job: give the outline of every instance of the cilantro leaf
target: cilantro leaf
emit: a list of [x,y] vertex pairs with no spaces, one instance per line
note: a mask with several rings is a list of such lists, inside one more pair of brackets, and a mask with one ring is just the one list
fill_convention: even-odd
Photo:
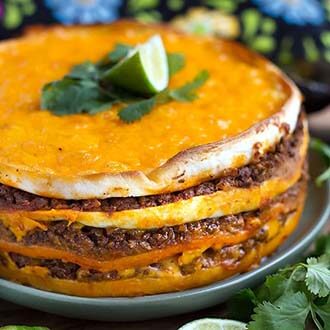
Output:
[[98,65],[102,67],[103,66],[113,65],[117,63],[128,55],[129,51],[130,51],[134,48],[132,46],[124,44],[119,43],[117,44],[116,44],[114,49],[101,59],[102,60],[98,62]]
[[281,295],[285,293],[286,290],[290,289],[289,282],[289,281],[286,277],[281,274],[274,274],[267,277],[264,284],[264,285],[260,287],[257,291],[257,297],[259,302],[261,302],[265,300],[272,302],[276,301]]
[[326,330],[330,330],[330,296],[326,304],[320,306],[314,305],[313,307],[315,311],[322,320],[324,324],[324,329]]
[[76,80],[69,78],[64,78],[63,80],[52,82],[43,87],[41,102],[41,109],[46,110],[50,109],[57,115],[62,115],[82,113],[86,112],[90,113],[94,113],[108,109],[111,107],[112,101],[109,101],[101,91],[96,82],[85,80]]
[[[306,275],[306,270],[303,264],[298,264],[296,268],[293,271],[291,276],[295,283],[296,282],[301,282],[305,281]],[[293,289],[299,289],[297,286]],[[291,286],[292,288],[292,285]]]
[[282,329],[299,330],[304,329],[306,319],[309,313],[310,309],[309,303],[307,297],[302,292],[291,293],[289,292],[285,294],[273,304],[267,301],[257,306],[254,311],[255,313],[252,317],[252,321],[248,325],[248,330],[284,330]]
[[118,112],[120,119],[127,123],[130,123],[135,121],[139,119],[151,111],[156,102],[156,98],[152,98],[140,101],[130,104]]
[[236,318],[240,319],[239,315],[246,315],[244,311],[251,312],[251,304],[255,306],[251,321],[247,327],[252,330],[275,329],[303,329],[307,317],[311,320],[318,329],[330,330],[330,235],[325,235],[320,237],[316,242],[316,251],[312,254],[320,257],[316,258],[307,258],[305,263],[301,262],[281,269],[276,273],[267,277],[265,282],[260,287],[253,291],[248,289],[238,293],[229,306],[236,306],[236,310],[233,314]]
[[311,138],[310,145],[310,146],[313,150],[317,151],[322,154],[329,159],[330,159],[330,146],[326,144],[326,143],[319,139],[315,138]]
[[114,50],[109,53],[108,56],[111,62],[117,62],[119,61],[128,55],[129,51],[133,49],[133,47],[129,45],[123,44],[117,44]]
[[325,297],[330,294],[330,255],[324,255],[318,258],[311,257],[307,259],[307,265],[306,284],[308,288],[312,293],[321,297]]
[[330,179],[330,167],[328,167],[327,170],[326,170],[316,178],[316,181],[315,181],[318,186],[321,186],[323,182],[324,182]]
[[179,53],[167,53],[167,55],[169,71],[170,76],[172,76],[183,68],[185,64],[185,58],[183,54]]
[[91,80],[96,80],[98,79],[100,75],[100,71],[96,65],[89,61],[84,62],[84,63],[74,66],[71,70],[67,77],[74,79]]
[[328,166],[326,170],[320,175],[316,178],[316,184],[319,186],[324,182],[330,179],[330,146],[323,142],[319,139],[315,138],[311,138],[310,145],[311,149],[312,149],[320,153],[324,158],[327,166]]
[[143,100],[143,98],[139,96],[133,94],[125,90],[118,87],[112,86],[104,86],[100,83],[100,88],[105,95],[111,99],[118,103],[122,102],[123,103],[129,103],[138,101]]
[[330,254],[330,235],[322,235],[316,240],[315,245],[315,252],[313,253],[314,257],[315,255],[318,256],[324,254]]
[[143,116],[149,113],[156,104],[161,104],[166,103],[174,99],[178,101],[186,101],[193,96],[193,100],[197,97],[196,93],[196,89],[200,87],[208,78],[208,71],[201,71],[194,79],[193,81],[188,83],[182,87],[175,90],[166,90],[162,92],[151,98],[135,102],[130,104],[126,107],[122,109],[118,112],[120,119],[128,123],[135,121],[139,119]]
[[192,101],[196,99],[197,98],[196,91],[199,87],[200,87],[206,82],[209,77],[209,75],[208,71],[204,70],[200,72],[199,72],[193,80],[180,87],[170,91],[169,94],[171,98],[177,101],[183,102]]
[[250,316],[253,312],[254,307],[258,304],[258,300],[254,292],[249,288],[239,291],[229,302],[228,309],[229,307],[230,318],[231,318],[243,321],[248,321],[250,318]]
[[[121,104],[125,106],[118,113],[119,118],[125,122],[129,123],[139,119],[150,112],[155,105],[162,104],[175,100],[183,102],[194,100],[197,96],[196,91],[208,79],[208,71],[201,71],[192,81],[176,89],[172,90],[167,89],[157,94],[151,98],[144,98],[126,90],[118,88],[108,84],[102,80],[103,73],[108,70],[128,55],[133,48],[132,46],[124,44],[117,44],[113,50],[97,63],[89,61],[74,66],[69,73],[60,80],[49,83],[43,87],[41,99],[41,109],[51,111],[57,115],[62,115],[82,113],[94,114],[98,112],[110,109],[113,104]],[[167,53],[170,75],[174,74],[183,68],[185,64],[185,58],[182,54],[176,53]]]

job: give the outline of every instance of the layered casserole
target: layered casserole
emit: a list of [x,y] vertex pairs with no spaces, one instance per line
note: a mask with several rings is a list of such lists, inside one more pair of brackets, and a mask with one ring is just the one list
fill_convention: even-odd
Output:
[[[133,22],[124,21],[105,26],[75,27],[54,27],[35,30],[18,39],[0,43],[0,69],[3,77],[0,90],[0,277],[44,290],[73,295],[94,297],[141,296],[188,289],[209,284],[251,269],[276,250],[297,226],[305,200],[307,173],[306,154],[308,139],[306,120],[301,107],[301,96],[295,85],[278,69],[265,59],[236,43],[219,39],[182,34],[164,26],[143,25]],[[91,115],[85,113],[61,116],[40,109],[40,95],[42,86],[63,76],[73,66],[86,60],[96,61],[118,42],[133,45],[143,42],[156,33],[160,35],[168,52],[181,52],[186,58],[186,66],[170,80],[170,87],[175,87],[190,79],[201,69],[209,71],[209,80],[198,90],[198,98],[190,102],[171,102],[157,105],[154,110],[139,120],[128,124],[118,120],[116,104],[111,110]]]

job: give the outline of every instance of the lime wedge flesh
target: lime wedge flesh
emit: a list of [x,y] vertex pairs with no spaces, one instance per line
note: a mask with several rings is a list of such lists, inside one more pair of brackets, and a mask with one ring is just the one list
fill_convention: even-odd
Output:
[[181,330],[246,330],[247,328],[246,324],[244,323],[232,320],[223,319],[203,318],[205,319],[196,320],[186,324],[180,328],[178,329]]
[[166,52],[161,38],[158,34],[149,39],[146,43],[140,45],[130,52],[127,57],[122,60],[106,72],[103,74],[102,80],[110,82],[114,85],[133,92],[144,95],[153,95],[163,90],[168,86],[169,76],[169,70]]

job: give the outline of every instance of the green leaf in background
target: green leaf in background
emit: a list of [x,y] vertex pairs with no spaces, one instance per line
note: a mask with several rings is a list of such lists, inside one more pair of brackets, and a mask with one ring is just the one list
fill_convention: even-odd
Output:
[[309,303],[305,295],[300,292],[295,293],[287,292],[273,304],[267,301],[260,304],[255,308],[255,314],[251,316],[253,321],[249,323],[248,328],[250,330],[262,330],[267,329],[282,330],[286,329],[295,330],[301,330],[305,328],[305,321],[310,310],[309,307]]
[[330,21],[330,1],[328,0],[326,1],[324,1],[324,7],[326,11],[328,21]]
[[325,45],[323,46],[330,47],[330,31],[323,31],[320,36],[320,38],[322,42]]
[[307,265],[306,284],[310,292],[321,297],[327,297],[330,293],[330,255],[324,255],[318,258],[313,257],[307,259]]
[[10,4],[10,3],[5,6],[5,13],[4,22],[4,26],[9,29],[13,29],[19,26],[22,22],[23,17],[20,9],[16,4]]
[[319,58],[320,56],[318,48],[314,40],[310,37],[305,37],[302,42],[303,44],[305,54],[307,61],[314,62],[316,62]]
[[185,66],[185,58],[183,54],[179,53],[168,53],[167,56],[168,60],[169,72],[170,76],[172,76],[179,71]]
[[324,55],[325,60],[328,62],[330,62],[330,48],[329,50],[325,50]]
[[127,5],[128,11],[134,18],[142,22],[147,23],[154,23],[162,20],[162,17],[161,12],[156,10],[160,2],[159,0],[129,0]]
[[250,45],[254,50],[264,53],[268,53],[274,50],[276,45],[275,39],[271,36],[265,35],[260,35],[251,40]]
[[237,9],[240,2],[243,2],[243,0],[204,0],[204,3],[207,5],[216,9],[218,9],[227,13],[231,13],[235,11]]
[[155,10],[150,10],[152,11],[147,11],[137,12],[139,13],[135,14],[135,18],[139,21],[145,23],[156,23],[162,21],[162,16],[160,12]]
[[270,34],[274,33],[276,29],[276,24],[274,20],[270,18],[267,17],[263,19],[261,25],[261,30],[263,33]]
[[128,3],[128,8],[130,12],[133,12],[145,10],[152,9],[156,8],[159,4],[159,0],[129,0]]
[[34,14],[36,10],[36,4],[31,0],[21,0],[19,1],[22,9],[22,12],[25,14],[23,15],[29,16]]
[[330,254],[330,235],[323,235],[319,237],[315,244],[315,252],[314,256],[316,256],[324,254]]
[[259,52],[266,54],[272,52],[276,47],[277,39],[273,36],[276,31],[276,24],[274,20],[261,14],[261,12],[254,8],[250,8],[242,11],[241,17],[242,23],[242,38],[250,47]]
[[319,139],[315,138],[311,138],[310,143],[310,148],[320,153],[324,158],[326,162],[327,168],[323,173],[316,178],[316,184],[319,186],[324,182],[330,179],[330,146],[328,145],[324,142]]
[[287,36],[282,38],[279,48],[278,62],[282,65],[287,65],[293,62],[293,56],[292,49],[294,41],[292,37],[289,37]]
[[174,11],[178,11],[183,8],[184,4],[184,0],[167,0],[167,5],[170,10]]
[[313,150],[317,151],[322,154],[330,161],[330,146],[326,144],[326,143],[321,140],[317,138],[311,138],[310,142],[310,146]]
[[30,16],[34,14],[36,10],[36,6],[33,0],[19,0],[17,1],[10,0],[6,1],[2,2],[5,3],[3,22],[4,27],[8,29],[14,29],[18,27],[22,22],[25,16]]
[[243,28],[243,36],[244,40],[250,39],[255,36],[258,30],[261,20],[261,16],[259,11],[255,9],[247,9],[243,11],[241,16],[242,20]]

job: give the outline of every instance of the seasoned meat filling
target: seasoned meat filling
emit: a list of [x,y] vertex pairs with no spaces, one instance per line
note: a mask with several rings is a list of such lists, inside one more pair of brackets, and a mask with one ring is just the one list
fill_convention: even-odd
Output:
[[267,234],[264,230],[260,230],[256,236],[242,243],[224,247],[219,250],[209,249],[205,251],[199,256],[195,258],[188,264],[181,264],[177,256],[159,263],[152,264],[148,266],[141,267],[120,272],[115,270],[108,272],[101,272],[91,269],[85,269],[76,264],[55,259],[40,259],[28,257],[10,252],[9,256],[19,269],[28,266],[38,266],[47,268],[51,276],[55,278],[83,281],[91,281],[116,280],[133,277],[139,277],[152,276],[157,277],[159,273],[165,272],[177,271],[184,275],[192,273],[197,269],[205,269],[219,266],[228,267],[232,267],[236,264],[253,249],[257,247],[260,243],[265,242],[267,238]]
[[[36,228],[28,232],[18,243],[27,246],[47,246],[62,250],[70,251],[76,254],[104,260],[113,258],[138,254],[148,252],[155,249],[162,249],[170,246],[187,243],[193,240],[202,239],[218,235],[234,235],[239,233],[244,230],[253,230],[256,225],[256,218],[261,219],[257,226],[260,227],[270,209],[276,204],[281,204],[284,214],[295,211],[301,202],[302,194],[305,188],[306,181],[303,177],[299,182],[284,193],[269,201],[266,201],[262,207],[258,210],[215,218],[211,218],[175,226],[158,228],[146,230],[134,229],[130,230],[110,227],[106,228],[98,228],[76,224],[69,225],[67,221],[58,221],[42,223],[47,226],[47,230]],[[16,242],[16,236],[0,222],[0,241]]]

